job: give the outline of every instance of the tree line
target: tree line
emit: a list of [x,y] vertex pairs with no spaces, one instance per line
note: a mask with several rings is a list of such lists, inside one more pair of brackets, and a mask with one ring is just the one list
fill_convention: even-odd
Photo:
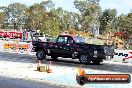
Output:
[[117,14],[117,10],[115,9],[108,9],[102,10],[100,5],[99,4],[100,0],[87,0],[83,1],[79,0],[75,0],[73,3],[76,9],[78,9],[78,12],[71,12],[67,11],[60,7],[56,8],[55,9],[55,4],[51,1],[53,0],[49,0],[47,1],[43,1],[40,3],[36,3],[30,6],[26,6],[25,4],[18,3],[14,3],[10,4],[7,6],[0,6],[0,11],[1,9],[0,16],[0,25],[1,29],[16,29],[14,30],[25,29],[30,31],[33,30],[39,30],[44,33],[46,34],[50,34],[52,36],[56,36],[62,32],[66,30],[70,30],[73,29],[77,31],[82,31],[86,33],[94,29],[92,28],[96,25],[99,27],[101,35],[102,34],[108,32],[112,32],[112,33],[120,31],[126,32],[130,34],[132,33],[132,21],[131,23],[132,17],[132,13],[131,11],[127,14],[126,15],[122,14],[118,16]]

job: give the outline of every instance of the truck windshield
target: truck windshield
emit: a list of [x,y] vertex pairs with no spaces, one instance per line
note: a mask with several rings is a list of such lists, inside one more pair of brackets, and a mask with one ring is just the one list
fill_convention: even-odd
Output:
[[77,37],[74,37],[75,42],[78,43],[85,43],[85,38],[79,36],[75,36]]
[[66,37],[58,37],[58,41],[56,42],[61,43],[66,43],[68,38]]

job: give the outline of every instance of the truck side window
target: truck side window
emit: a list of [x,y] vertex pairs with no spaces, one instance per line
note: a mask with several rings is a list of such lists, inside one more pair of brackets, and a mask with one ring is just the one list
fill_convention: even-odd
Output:
[[67,43],[69,44],[73,44],[74,42],[72,38],[68,38]]
[[66,43],[67,41],[67,37],[59,37],[57,42],[60,43]]

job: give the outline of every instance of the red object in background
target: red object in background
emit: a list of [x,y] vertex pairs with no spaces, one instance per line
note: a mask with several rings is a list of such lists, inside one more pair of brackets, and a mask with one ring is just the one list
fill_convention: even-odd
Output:
[[130,58],[129,56],[128,59],[131,58],[132,58],[132,53],[132,52],[128,52],[131,54]]
[[10,37],[9,36],[8,32],[4,32],[4,36],[6,37]]
[[[12,32],[6,31],[0,31],[0,37],[4,37],[13,38],[18,38],[22,39],[23,36],[23,32],[19,32],[13,31]],[[28,32],[26,32],[26,38],[28,38]]]
[[128,38],[130,36],[125,32],[118,32],[114,33],[114,36],[118,36],[119,37],[123,36],[124,38]]
[[21,38],[22,40],[22,32],[16,32],[16,35],[13,37],[17,38]]
[[117,32],[113,35],[118,36],[126,35],[125,34],[125,32]]
[[3,36],[4,36],[4,32],[0,31],[0,37]]

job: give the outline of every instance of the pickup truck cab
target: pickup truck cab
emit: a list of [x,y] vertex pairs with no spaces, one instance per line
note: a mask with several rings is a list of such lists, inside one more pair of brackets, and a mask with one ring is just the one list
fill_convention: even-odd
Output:
[[46,58],[46,55],[51,57],[53,60],[57,60],[58,57],[69,58],[75,59],[79,59],[79,61],[83,64],[88,64],[92,61],[94,64],[98,64],[104,60],[102,59],[106,59],[105,51],[103,47],[104,47],[103,45],[99,45],[89,44],[85,43],[85,40],[83,39],[79,39],[76,37],[69,35],[62,35],[58,36],[58,37],[55,42],[48,42],[34,41],[32,42],[33,46],[33,49],[36,53],[37,51],[36,55],[39,60],[42,60]]

